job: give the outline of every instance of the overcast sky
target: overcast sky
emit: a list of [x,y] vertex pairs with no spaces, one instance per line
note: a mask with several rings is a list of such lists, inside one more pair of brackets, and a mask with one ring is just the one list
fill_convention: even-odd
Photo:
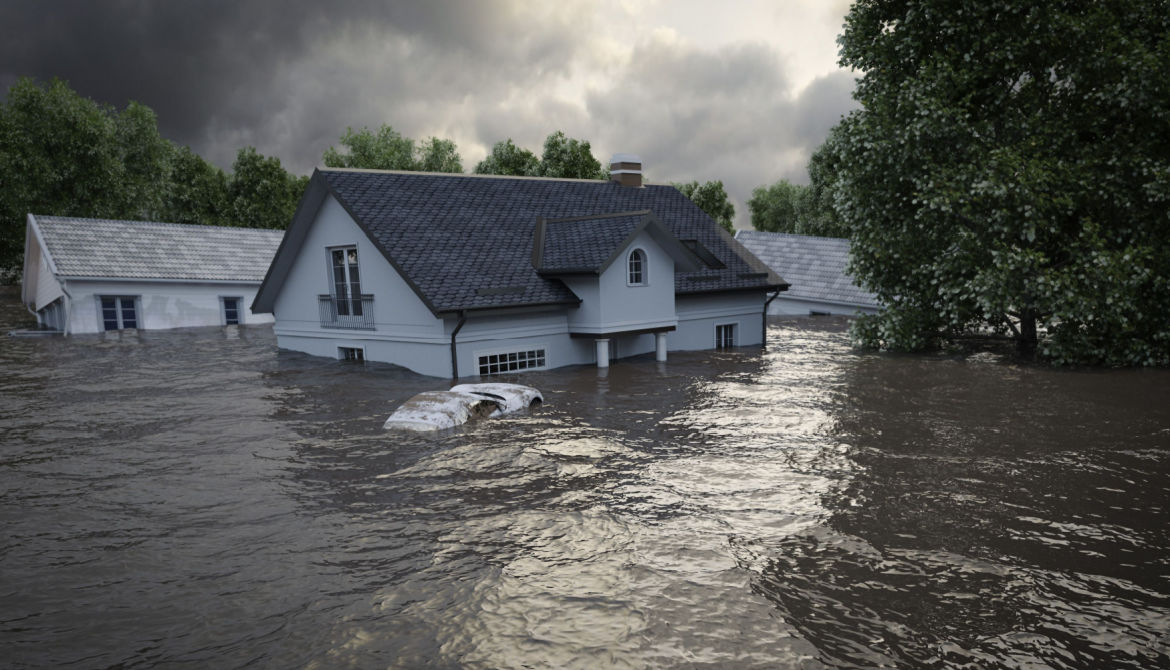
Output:
[[61,77],[82,94],[120,108],[134,99],[156,110],[162,134],[226,168],[245,144],[279,157],[288,169],[307,174],[347,128],[387,124],[416,140],[432,135],[456,141],[467,172],[500,140],[508,137],[539,154],[544,137],[556,130],[589,142],[603,164],[617,151],[641,155],[647,179],[656,182],[722,179],[734,201],[738,227],[750,227],[745,204],[753,188],[784,178],[806,184],[806,160],[841,116],[852,108],[853,75],[836,66],[836,39],[849,4],[848,0],[675,0],[647,0],[406,2],[291,0],[278,2],[157,0],[31,0],[0,4],[0,86],[4,91],[20,76]]

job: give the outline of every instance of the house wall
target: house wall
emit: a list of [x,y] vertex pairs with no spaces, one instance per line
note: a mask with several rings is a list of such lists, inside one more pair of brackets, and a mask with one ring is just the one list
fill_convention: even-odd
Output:
[[763,304],[765,299],[763,291],[744,291],[702,295],[678,296],[676,304],[679,317],[678,331],[667,334],[667,344],[669,350],[700,350],[713,348],[715,340],[715,326],[730,323],[736,324],[736,346],[760,345],[763,341]]
[[[605,330],[632,330],[673,325],[678,322],[675,311],[674,261],[644,230],[635,239],[599,277],[602,318],[602,325]],[[635,248],[642,249],[647,255],[646,274],[646,286],[628,286],[628,254]]]
[[138,298],[139,328],[148,330],[184,327],[217,326],[223,323],[221,297],[238,297],[242,299],[239,305],[241,322],[245,325],[272,323],[271,314],[252,314],[249,307],[258,289],[258,284],[165,282],[155,281],[113,281],[69,280],[65,283],[69,296],[67,300],[67,333],[72,334],[97,333],[103,330],[100,308],[100,296],[134,296]]
[[848,305],[848,304],[813,300],[809,300],[785,297],[783,293],[769,304],[768,315],[794,315],[807,316],[813,313],[852,316],[858,314],[874,314],[881,311],[875,307]]
[[60,283],[50,269],[48,261],[39,243],[33,245],[30,261],[36,265],[35,273],[26,268],[24,277],[28,277],[31,274],[35,274],[35,310],[40,310],[64,295]]
[[[279,347],[320,356],[338,357],[340,347],[363,348],[367,359],[398,364],[424,374],[446,376],[450,374],[449,341],[445,333],[443,319],[436,318],[410,287],[333,197],[328,195],[323,202],[274,303],[275,327]],[[330,294],[332,281],[329,248],[356,245],[362,292],[373,295],[373,330],[354,330],[322,327],[318,295]]]

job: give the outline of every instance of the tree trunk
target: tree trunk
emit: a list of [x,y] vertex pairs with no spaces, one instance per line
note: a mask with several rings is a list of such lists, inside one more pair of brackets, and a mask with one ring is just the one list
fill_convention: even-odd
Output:
[[1026,309],[1021,312],[1019,320],[1019,331],[1018,348],[1021,353],[1025,353],[1030,355],[1035,353],[1037,346],[1038,339],[1037,330],[1037,314],[1035,310],[1030,309]]

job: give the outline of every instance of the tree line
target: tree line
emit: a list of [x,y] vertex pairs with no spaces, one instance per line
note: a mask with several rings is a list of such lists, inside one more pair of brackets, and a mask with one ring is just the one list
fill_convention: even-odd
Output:
[[[0,281],[11,282],[19,278],[23,255],[25,219],[27,213],[280,229],[289,225],[309,177],[288,172],[277,157],[263,155],[251,146],[239,149],[230,171],[224,171],[185,146],[180,146],[160,136],[155,112],[136,101],[119,110],[81,96],[60,79],[42,83],[22,77],[10,89],[0,108]],[[384,125],[376,130],[346,128],[337,147],[329,147],[321,157],[325,166],[462,173],[462,160],[453,141],[432,136],[417,142]],[[608,180],[608,170],[593,156],[590,142],[571,138],[558,130],[546,137],[541,155],[517,146],[510,138],[496,143],[486,158],[475,166],[474,173]],[[678,186],[729,231],[734,213],[720,182]]]

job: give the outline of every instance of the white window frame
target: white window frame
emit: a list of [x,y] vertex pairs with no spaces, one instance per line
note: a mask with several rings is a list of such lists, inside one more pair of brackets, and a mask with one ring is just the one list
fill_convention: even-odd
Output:
[[[135,329],[142,329],[143,318],[140,295],[132,295],[102,294],[95,296],[97,310],[98,322],[101,327],[100,332],[113,332],[125,330],[123,307],[122,301],[127,299],[132,300],[135,317]],[[103,301],[106,297],[115,300],[115,309],[118,328],[111,330],[106,328]]]
[[[357,243],[326,246],[326,253],[328,288],[328,294],[332,297],[339,321],[354,319],[361,320],[364,313],[362,299],[362,290],[364,278],[361,268],[361,255],[357,255],[360,250]],[[358,283],[359,290],[356,296],[352,294],[353,282],[348,263],[345,266],[345,287],[347,304],[345,308],[346,314],[342,314],[341,304],[337,292],[337,284],[334,270],[333,255],[335,251],[346,252],[353,249],[357,258],[353,267],[358,269]],[[355,305],[359,311],[363,310],[362,314],[353,314]]]
[[[219,295],[221,319],[221,325],[244,325],[243,297],[232,295]],[[227,320],[226,301],[231,300],[236,301],[236,324],[229,324]]]
[[[486,376],[498,374],[521,373],[536,370],[545,370],[549,368],[549,346],[545,343],[474,351],[473,356],[477,376]],[[521,368],[506,369],[484,372],[480,370],[484,365],[491,366],[493,362],[481,363],[481,359],[492,356],[504,356],[517,355],[516,363],[520,363],[519,356],[530,352],[538,353],[537,360],[542,353],[544,361],[543,365],[534,365]],[[514,361],[498,361],[494,364],[498,365],[502,364],[507,365]]]
[[[642,248],[638,247],[631,250],[626,257],[626,285],[631,287],[638,286],[649,286],[648,268],[649,266],[648,259],[648,255]],[[632,281],[633,269],[631,266],[636,254],[640,257],[640,267],[639,272],[641,279],[636,282]]]
[[[727,349],[739,346],[739,336],[741,329],[739,321],[732,322],[719,322],[714,324],[714,349]],[[731,342],[730,346],[723,346],[720,337],[720,329],[729,326],[732,328],[731,333]]]

